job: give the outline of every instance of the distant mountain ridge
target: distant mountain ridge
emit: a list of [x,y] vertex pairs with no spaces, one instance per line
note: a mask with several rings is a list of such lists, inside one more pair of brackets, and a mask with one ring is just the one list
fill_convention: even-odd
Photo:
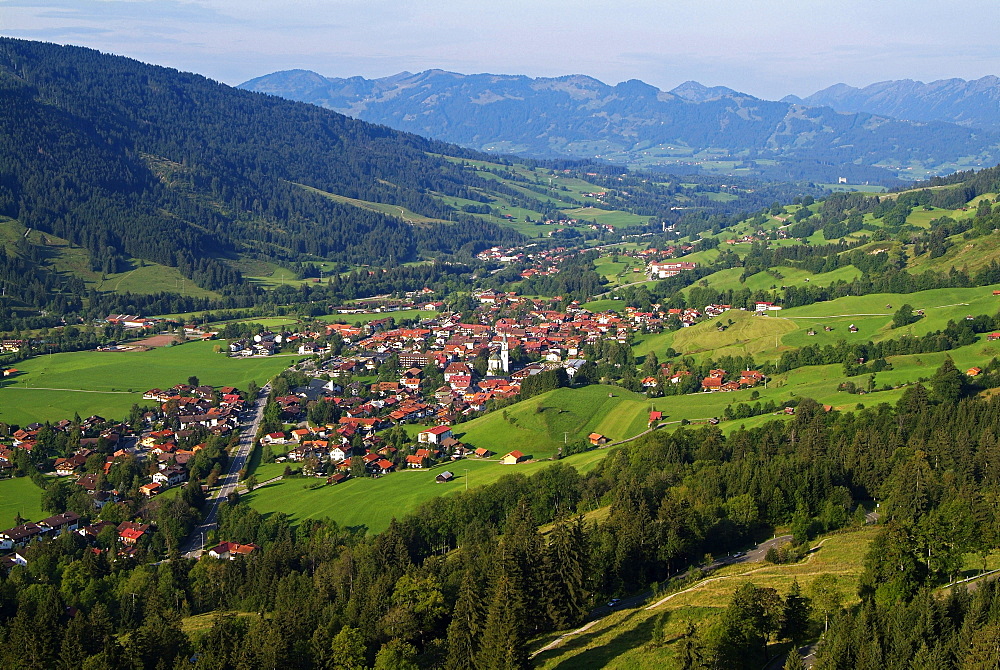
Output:
[[328,78],[304,69],[269,74],[241,84],[242,88],[316,104],[360,119],[481,150],[506,152],[538,157],[598,158],[648,167],[704,164],[706,160],[733,161],[750,172],[775,165],[792,167],[774,177],[821,179],[816,173],[835,174],[842,167],[855,170],[861,179],[884,179],[914,168],[946,173],[957,168],[991,164],[1000,160],[1000,133],[964,127],[949,123],[901,121],[867,112],[843,114],[830,107],[812,107],[787,101],[767,101],[723,87],[708,87],[689,81],[667,92],[636,79],[611,86],[584,74],[541,79],[520,75],[464,74],[435,70],[414,73],[404,72],[384,78]]
[[946,121],[969,127],[1000,131],[1000,78],[992,75],[973,80],[956,78],[939,80],[928,83],[908,79],[883,81],[859,88],[840,83],[817,92],[805,98],[786,96],[783,101],[816,106],[828,106],[838,111],[849,113],[864,112],[917,121]]

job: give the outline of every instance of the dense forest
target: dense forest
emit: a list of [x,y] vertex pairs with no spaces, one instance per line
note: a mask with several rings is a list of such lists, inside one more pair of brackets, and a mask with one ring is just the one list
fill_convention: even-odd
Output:
[[[0,638],[4,667],[178,667],[231,668],[269,667],[526,668],[529,638],[581,622],[593,604],[681,576],[706,555],[730,552],[762,529],[789,523],[797,545],[818,533],[866,522],[858,500],[879,499],[882,529],[867,559],[857,610],[835,613],[819,657],[823,667],[988,667],[964,665],[970,639],[993,659],[996,651],[977,636],[976,621],[994,626],[992,590],[929,607],[926,590],[953,578],[963,554],[989,552],[1000,546],[994,510],[1000,477],[995,453],[1000,433],[1000,398],[976,398],[949,360],[925,386],[910,386],[895,408],[885,404],[850,412],[830,412],[802,398],[792,419],[724,434],[712,426],[653,433],[633,444],[616,448],[586,475],[560,462],[530,477],[513,474],[490,486],[430,500],[374,536],[324,519],[294,523],[281,512],[264,517],[233,495],[220,516],[219,538],[262,546],[260,554],[234,561],[184,560],[166,545],[149,548],[133,563],[90,551],[72,535],[30,548],[28,564],[0,579]],[[746,622],[737,636],[722,622],[692,631],[691,667],[756,668],[762,663],[760,640]],[[221,616],[194,642],[180,631],[180,617],[212,611],[246,612]],[[607,505],[610,513],[601,521],[584,522],[579,515]],[[762,594],[748,591],[732,607],[751,607]],[[919,618],[901,637],[890,621]],[[930,653],[936,665],[910,665]],[[892,666],[874,664],[891,657],[899,660]],[[538,525],[555,523],[543,536]]]

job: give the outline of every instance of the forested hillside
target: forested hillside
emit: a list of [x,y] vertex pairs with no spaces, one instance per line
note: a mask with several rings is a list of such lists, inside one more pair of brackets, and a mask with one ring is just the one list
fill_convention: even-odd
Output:
[[[239,91],[201,77],[80,48],[5,39],[0,44],[0,214],[19,219],[24,225],[63,237],[89,250],[95,269],[117,272],[130,256],[177,267],[208,289],[234,288],[240,277],[219,259],[241,255],[290,260],[311,256],[354,263],[395,263],[414,259],[424,241],[442,252],[457,251],[461,245],[515,240],[518,235],[456,212],[428,195],[428,191],[475,200],[483,198],[469,189],[486,181],[431,153],[461,154],[463,150],[365,123],[317,108]],[[304,189],[304,185],[343,196],[404,207],[427,217],[450,220],[452,232],[438,237],[433,229],[408,226],[402,219],[336,202]]]

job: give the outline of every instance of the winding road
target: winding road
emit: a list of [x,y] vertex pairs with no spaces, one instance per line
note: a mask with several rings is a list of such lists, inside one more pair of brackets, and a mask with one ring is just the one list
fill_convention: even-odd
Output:
[[231,455],[227,472],[219,480],[219,486],[214,497],[207,500],[208,510],[202,522],[194,528],[181,546],[181,554],[189,558],[199,558],[204,548],[205,538],[209,532],[217,527],[218,504],[226,499],[231,492],[235,491],[239,480],[239,474],[246,464],[252,451],[254,439],[263,416],[270,388],[269,384],[261,388],[249,411],[253,412],[253,417],[240,424],[240,438],[235,454]]

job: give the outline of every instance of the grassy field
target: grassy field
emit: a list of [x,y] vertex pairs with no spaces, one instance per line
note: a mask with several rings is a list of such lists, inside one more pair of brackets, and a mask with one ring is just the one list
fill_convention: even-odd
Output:
[[[675,332],[672,342],[673,348],[682,353],[695,355],[704,354],[716,359],[725,355],[756,355],[764,351],[776,349],[782,336],[796,329],[796,325],[791,321],[756,315],[751,312],[739,310],[730,310],[716,318],[704,321],[693,326]],[[725,330],[719,331],[715,324],[725,325]]]
[[605,210],[595,207],[582,207],[562,210],[569,217],[613,226],[614,228],[637,226],[644,226],[648,223],[649,218],[621,211]]
[[[735,590],[744,583],[751,582],[758,586],[775,588],[783,596],[789,591],[793,580],[797,580],[807,595],[814,579],[821,574],[834,574],[847,604],[856,601],[855,591],[862,567],[862,559],[878,529],[871,527],[853,532],[829,536],[813,543],[814,551],[802,562],[786,565],[773,565],[765,563],[744,563],[721,568],[706,579],[671,597],[660,605],[618,611],[600,620],[581,634],[568,636],[559,646],[535,657],[535,667],[546,669],[578,668],[583,670],[602,668],[630,670],[658,667],[674,667],[674,649],[671,643],[678,639],[690,621],[700,627],[714,622],[728,604]],[[659,646],[650,645],[655,620],[665,612],[665,645]],[[544,646],[554,635],[538,641],[538,646]]]
[[448,223],[442,220],[430,218],[416,213],[406,208],[394,205],[361,200],[330,193],[306,185],[296,184],[307,191],[319,194],[333,201],[399,218],[410,223]]
[[229,385],[245,388],[251,379],[262,385],[294,360],[287,357],[233,359],[212,350],[220,342],[192,342],[180,346],[160,348],[145,352],[75,352],[36,357],[16,364],[23,374],[0,383],[0,421],[22,424],[71,418],[75,412],[83,416],[97,414],[110,418],[119,418],[127,414],[133,403],[143,404],[142,392],[154,387],[166,387],[185,382],[190,375],[198,376],[201,383],[216,386]]
[[633,427],[635,417],[647,419],[648,401],[644,396],[616,387],[596,385],[577,389],[557,389],[516,404],[504,410],[491,413],[455,427],[454,431],[458,439],[474,447],[484,447],[500,454],[516,449],[536,458],[544,458],[553,455],[566,440],[584,439],[592,432],[598,432],[616,441],[642,432]]
[[14,518],[18,515],[30,521],[37,521],[48,516],[41,508],[41,496],[42,490],[38,487],[27,477],[19,477],[10,479],[0,480],[0,530],[11,528],[14,524]]
[[[556,462],[547,460],[510,466],[501,465],[496,460],[468,459],[444,464],[428,470],[403,470],[377,479],[367,478],[353,479],[339,485],[310,490],[304,487],[318,480],[298,478],[283,480],[258,488],[243,498],[262,513],[284,512],[295,521],[311,518],[329,518],[344,526],[365,526],[369,532],[378,532],[385,529],[393,517],[402,518],[425,500],[493,483],[507,474],[531,474]],[[595,450],[566,458],[558,462],[570,464],[582,472],[587,471],[608,454],[608,450]],[[442,484],[434,482],[435,476],[446,469],[457,476],[453,482]],[[257,476],[262,481],[267,478],[258,471]]]
[[[826,286],[840,280],[851,281],[860,276],[861,272],[852,266],[846,266],[827,273],[815,274],[803,269],[784,266],[777,266],[768,271],[760,272],[749,277],[742,283],[739,279],[743,272],[743,268],[731,268],[719,271],[703,279],[707,286],[719,290],[736,290],[745,288],[752,291],[777,290],[784,286],[801,286],[805,285]],[[691,286],[683,291],[689,293]]]
[[437,316],[437,312],[429,310],[410,309],[412,310],[403,310],[373,314],[334,314],[317,317],[318,321],[330,323],[335,322],[340,322],[354,324],[367,323],[374,320],[391,317],[397,322],[408,319],[422,319]]

